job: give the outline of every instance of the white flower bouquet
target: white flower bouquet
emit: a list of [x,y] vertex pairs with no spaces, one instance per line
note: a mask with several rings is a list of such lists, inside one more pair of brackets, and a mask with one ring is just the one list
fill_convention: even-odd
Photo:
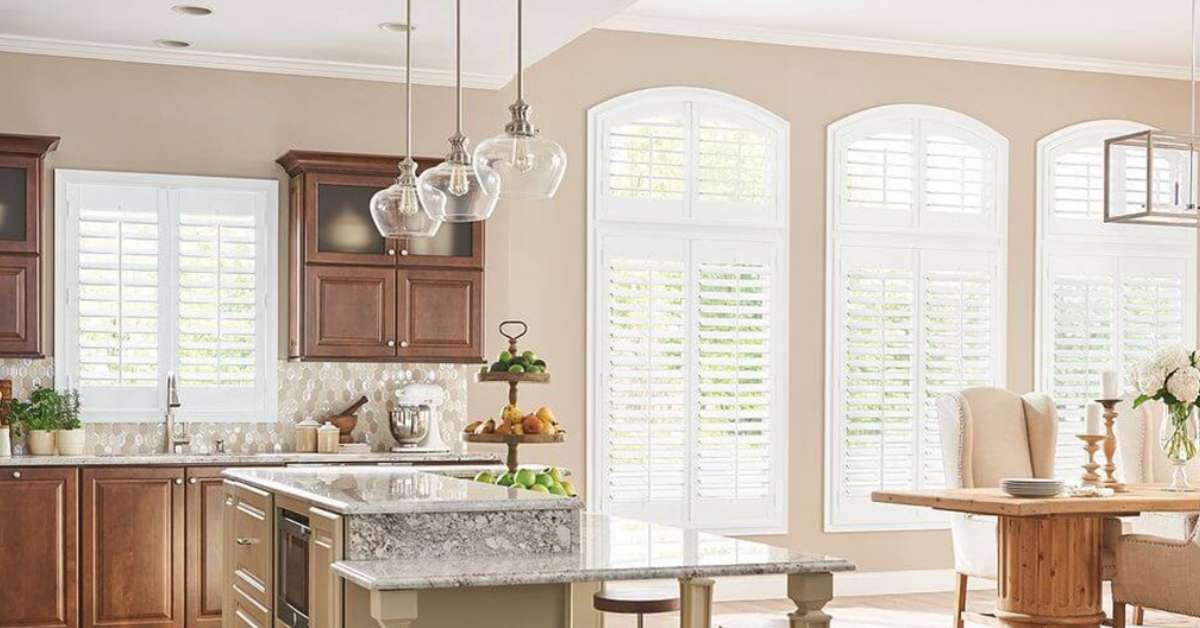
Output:
[[1135,408],[1150,400],[1162,401],[1167,408],[1167,416],[1160,430],[1160,444],[1165,454],[1182,474],[1182,467],[1197,455],[1197,433],[1196,422],[1192,417],[1193,411],[1200,396],[1200,353],[1181,346],[1169,346],[1161,349],[1135,368],[1136,386],[1139,394],[1133,404]]

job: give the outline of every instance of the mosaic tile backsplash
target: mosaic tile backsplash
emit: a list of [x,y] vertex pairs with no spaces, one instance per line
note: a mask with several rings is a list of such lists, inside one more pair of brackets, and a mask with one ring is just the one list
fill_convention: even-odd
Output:
[[[294,425],[309,416],[319,420],[341,410],[364,394],[369,398],[369,403],[356,413],[359,420],[353,436],[356,442],[367,442],[377,451],[389,449],[394,443],[387,426],[387,411],[396,391],[408,383],[437,383],[447,391],[447,402],[442,406],[440,426],[444,439],[457,454],[463,447],[457,436],[466,423],[468,366],[441,364],[292,363],[280,361],[278,365],[278,417],[276,421],[256,423],[187,422],[193,448],[199,451],[209,451],[216,440],[223,440],[227,451],[237,453],[292,451],[294,441]],[[160,451],[164,436],[163,422],[108,423],[85,423],[87,447],[91,454],[140,454]],[[0,379],[13,380],[13,396],[25,399],[37,385],[53,386],[53,360],[0,359]],[[86,412],[86,395],[82,400]]]

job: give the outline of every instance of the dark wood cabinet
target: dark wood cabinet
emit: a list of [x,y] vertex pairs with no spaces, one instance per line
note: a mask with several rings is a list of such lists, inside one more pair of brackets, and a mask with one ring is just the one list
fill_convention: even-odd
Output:
[[40,272],[42,264],[42,191],[45,155],[57,146],[59,138],[48,136],[10,135],[0,134],[0,357],[41,357],[45,356],[44,337],[48,337],[49,323],[43,303]]
[[[368,207],[372,195],[394,182],[401,157],[301,151],[290,151],[277,160],[290,177],[289,226],[289,358],[297,360],[373,360],[450,362],[482,362],[481,327],[485,223],[444,223],[435,237],[426,239],[385,239],[377,232]],[[417,159],[421,169],[437,164],[438,159]]]
[[224,596],[224,561],[225,545],[223,537],[224,493],[220,467],[187,468],[185,494],[186,566],[186,627],[191,628],[218,628],[222,623],[222,603]]
[[73,627],[79,626],[79,569],[78,542],[79,528],[78,469],[7,468],[0,471],[0,573],[4,574],[4,582],[0,589],[0,626],[16,626],[32,628]]
[[184,469],[176,467],[154,468],[101,467],[83,469],[82,530],[82,557],[83,627],[137,626],[141,628],[184,628],[185,545],[184,540]]

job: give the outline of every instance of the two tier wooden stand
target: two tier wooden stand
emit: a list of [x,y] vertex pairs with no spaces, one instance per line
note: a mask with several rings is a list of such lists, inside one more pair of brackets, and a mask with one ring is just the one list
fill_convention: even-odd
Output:
[[[561,430],[553,435],[538,434],[520,435],[487,433],[483,434],[463,433],[462,440],[469,443],[507,444],[506,465],[509,471],[515,473],[519,467],[518,458],[518,446],[525,444],[565,443],[565,435]],[[518,386],[522,383],[541,384],[550,383],[550,373],[479,372],[476,377],[479,382],[505,382],[509,386],[508,403],[516,407],[518,400]],[[527,333],[529,327],[524,321],[511,320],[500,323],[499,332],[509,340],[509,353],[514,356],[519,355],[517,340]],[[520,333],[511,334],[504,331],[511,326],[520,326]]]

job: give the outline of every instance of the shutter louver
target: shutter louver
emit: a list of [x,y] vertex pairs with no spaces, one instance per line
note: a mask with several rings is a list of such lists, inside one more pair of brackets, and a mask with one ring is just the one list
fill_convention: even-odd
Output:
[[620,259],[612,259],[607,266],[607,357],[605,421],[608,457],[607,494],[612,502],[636,504],[651,502],[682,502],[685,494],[685,469],[687,450],[688,400],[686,269],[681,262],[650,259]]
[[980,148],[950,135],[932,134],[924,139],[925,153],[923,206],[928,211],[972,215],[984,215],[990,213],[991,183],[988,179],[990,164]]
[[[1149,275],[1132,272],[1123,274],[1121,280],[1121,357],[1125,372],[1126,387],[1133,384],[1128,371],[1161,347],[1183,343],[1185,322],[1185,292],[1183,284],[1185,273],[1177,275]],[[1169,262],[1163,262],[1162,268],[1169,268]]]
[[1103,213],[1104,191],[1104,171],[1103,154],[1100,146],[1090,146],[1060,155],[1053,163],[1051,181],[1052,186],[1051,209],[1055,218],[1084,221],[1101,221]]
[[78,231],[78,263],[79,387],[110,387],[155,386],[158,380],[159,230],[156,204],[153,193],[133,195],[145,199],[140,207],[120,202],[108,207],[95,207],[85,200],[79,210]]
[[914,484],[914,429],[915,331],[916,326],[915,279],[911,270],[864,265],[847,271],[843,279],[844,299],[842,377],[844,381],[842,419],[842,462],[840,489],[846,497],[866,498],[872,490],[913,488]]
[[179,334],[178,356],[181,384],[199,386],[254,387],[256,374],[255,354],[256,338],[256,228],[254,215],[224,212],[215,207],[206,211],[190,210],[181,212],[179,218],[178,291]]
[[893,210],[911,210],[914,204],[914,186],[915,138],[911,130],[889,130],[874,133],[853,142],[846,148],[843,160],[844,179],[841,183],[844,201],[847,205],[865,208]]
[[746,204],[758,206],[769,204],[773,201],[771,176],[773,171],[768,157],[773,152],[768,134],[761,130],[751,129],[713,117],[701,117],[698,122],[697,145],[697,192],[701,201]]
[[696,446],[696,494],[701,499],[739,499],[768,497],[771,482],[770,419],[771,414],[770,393],[770,268],[760,264],[700,262],[696,271],[697,308],[698,434]]
[[686,190],[688,135],[688,121],[681,116],[659,115],[613,126],[607,133],[607,187],[609,195],[619,198],[663,200],[683,200]]

